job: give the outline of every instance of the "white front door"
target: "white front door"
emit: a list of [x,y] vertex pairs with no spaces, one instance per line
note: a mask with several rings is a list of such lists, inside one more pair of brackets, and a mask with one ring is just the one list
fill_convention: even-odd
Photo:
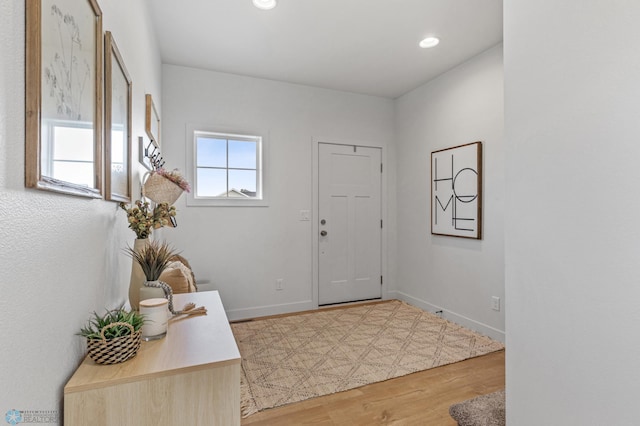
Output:
[[382,228],[381,215],[381,182],[382,176],[381,149],[377,148],[319,143],[319,173],[318,246],[319,262],[319,305],[381,298],[382,293],[381,260]]

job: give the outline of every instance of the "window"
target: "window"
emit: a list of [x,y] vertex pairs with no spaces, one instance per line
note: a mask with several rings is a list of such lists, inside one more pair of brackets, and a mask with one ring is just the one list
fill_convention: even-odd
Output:
[[48,128],[49,132],[48,143],[43,147],[48,154],[42,156],[49,160],[42,162],[42,174],[57,180],[91,188],[95,187],[93,132],[91,123],[52,121]]
[[262,136],[193,130],[193,174],[193,192],[188,199],[190,205],[264,205],[263,170],[263,140]]

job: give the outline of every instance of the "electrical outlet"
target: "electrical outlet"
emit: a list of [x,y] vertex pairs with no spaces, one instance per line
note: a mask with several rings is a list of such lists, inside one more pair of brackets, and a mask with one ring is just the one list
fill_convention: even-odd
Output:
[[500,297],[493,296],[491,300],[491,308],[496,311],[500,311],[501,307],[500,301]]
[[276,290],[281,291],[279,290],[283,290],[283,279],[276,279]]

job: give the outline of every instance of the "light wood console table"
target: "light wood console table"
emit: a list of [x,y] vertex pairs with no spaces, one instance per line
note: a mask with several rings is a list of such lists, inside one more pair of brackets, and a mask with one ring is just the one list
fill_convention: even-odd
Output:
[[240,355],[217,290],[207,292],[174,295],[174,306],[180,310],[188,301],[207,308],[207,315],[171,319],[166,337],[155,341],[143,342],[137,356],[123,363],[110,365],[98,365],[87,356],[64,388],[64,425],[88,425],[105,426],[120,425],[150,426],[199,425],[240,425]]

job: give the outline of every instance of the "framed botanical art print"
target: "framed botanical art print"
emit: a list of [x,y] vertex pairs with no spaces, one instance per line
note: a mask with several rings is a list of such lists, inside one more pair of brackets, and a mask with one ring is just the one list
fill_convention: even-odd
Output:
[[25,183],[26,187],[96,198],[102,197],[102,14],[96,0],[26,0],[26,94]]
[[114,201],[127,202],[131,201],[131,165],[132,91],[132,83],[121,55],[114,40],[111,32],[107,31],[105,35],[105,199]]
[[476,142],[431,152],[431,234],[478,239],[482,239],[482,142]]

